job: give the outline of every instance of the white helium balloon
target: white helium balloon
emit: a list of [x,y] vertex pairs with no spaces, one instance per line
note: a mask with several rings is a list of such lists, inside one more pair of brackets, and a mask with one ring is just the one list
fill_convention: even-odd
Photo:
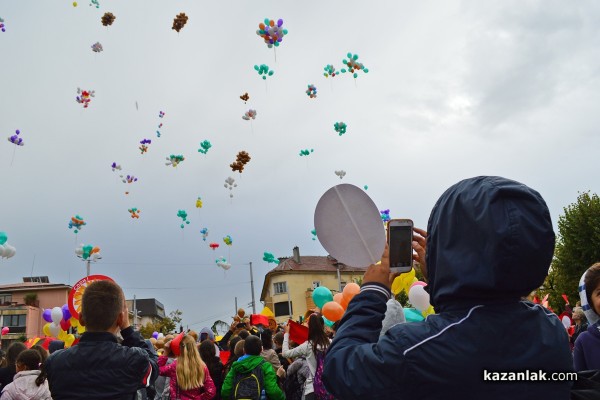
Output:
[[418,310],[422,312],[426,310],[430,307],[430,295],[425,291],[424,287],[419,285],[414,285],[409,291],[408,298],[409,296],[409,302]]
[[[51,334],[51,336],[56,337],[58,337],[59,333],[60,333],[61,329],[60,325],[57,323],[51,323],[49,326],[49,330]],[[59,307],[54,307],[57,308]],[[61,311],[62,313],[62,310]]]
[[54,323],[58,325],[59,329],[60,329],[60,323],[63,318],[63,313],[61,308],[59,307],[53,307],[51,311],[51,318]]

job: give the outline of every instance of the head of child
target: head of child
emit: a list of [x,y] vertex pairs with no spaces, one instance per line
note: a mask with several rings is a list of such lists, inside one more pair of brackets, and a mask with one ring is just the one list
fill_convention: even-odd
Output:
[[199,346],[199,351],[201,358],[205,363],[213,365],[212,364],[216,357],[216,351],[215,346],[210,340],[206,340],[202,342],[201,342]]
[[262,351],[262,344],[261,340],[258,336],[250,335],[244,341],[244,352],[246,355],[255,356],[259,356]]
[[191,336],[185,335],[181,341],[179,347],[180,353],[177,359],[176,371],[177,377],[177,382],[179,387],[184,390],[188,390],[202,387],[204,383],[204,371],[205,365],[200,356],[197,348],[195,339]]
[[584,278],[587,301],[590,307],[596,314],[600,316],[600,263],[596,263],[587,270]]
[[82,297],[82,310],[80,318],[80,323],[86,327],[86,331],[91,332],[110,332],[116,334],[121,327],[129,326],[128,317],[126,310],[124,295],[122,289],[115,283],[111,281],[94,281],[86,289]]
[[26,350],[20,353],[17,358],[16,363],[16,371],[18,372],[36,370],[40,370],[40,365],[42,361],[40,353],[37,350],[31,349],[30,350]]

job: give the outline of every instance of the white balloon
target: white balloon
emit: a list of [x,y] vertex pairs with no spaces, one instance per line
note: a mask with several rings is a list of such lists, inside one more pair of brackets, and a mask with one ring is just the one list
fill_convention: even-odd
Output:
[[409,296],[409,302],[418,310],[422,312],[426,310],[430,307],[430,295],[425,291],[424,287],[419,285],[414,285],[409,291],[408,298]]
[[53,307],[51,311],[51,318],[54,323],[57,324],[59,329],[60,329],[60,323],[63,318],[63,313],[61,308],[59,307]]
[[157,338],[159,340],[164,338],[164,334],[163,333],[159,333],[159,334]]
[[570,328],[571,324],[571,320],[567,315],[563,316],[561,321],[563,325],[565,328],[566,329]]
[[[51,334],[51,336],[56,337],[58,337],[59,333],[60,333],[61,329],[60,325],[57,323],[51,323],[49,326],[49,330]],[[58,308],[60,311],[60,308],[56,307],[53,310]],[[61,309],[61,313],[62,315],[62,311]]]
[[5,248],[3,245],[0,245],[0,258],[4,257],[3,256],[3,255]]

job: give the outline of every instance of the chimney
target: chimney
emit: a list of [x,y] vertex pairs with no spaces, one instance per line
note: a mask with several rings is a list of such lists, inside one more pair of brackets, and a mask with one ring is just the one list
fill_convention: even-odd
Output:
[[295,246],[293,249],[293,258],[296,263],[299,264],[301,263],[300,255],[298,246]]

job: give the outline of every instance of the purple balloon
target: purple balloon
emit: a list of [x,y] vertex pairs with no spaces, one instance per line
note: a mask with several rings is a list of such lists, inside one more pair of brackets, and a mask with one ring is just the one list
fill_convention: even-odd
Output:
[[156,339],[158,338],[159,333],[155,331],[154,333],[153,331],[152,337]]
[[63,318],[65,321],[69,321],[72,316],[71,315],[69,308],[67,304],[66,304],[62,306]]
[[49,309],[45,309],[43,312],[42,316],[45,321],[51,323],[52,321],[51,314],[51,310]]
[[283,25],[283,20],[281,19],[280,18],[277,22],[277,26],[280,27]]

